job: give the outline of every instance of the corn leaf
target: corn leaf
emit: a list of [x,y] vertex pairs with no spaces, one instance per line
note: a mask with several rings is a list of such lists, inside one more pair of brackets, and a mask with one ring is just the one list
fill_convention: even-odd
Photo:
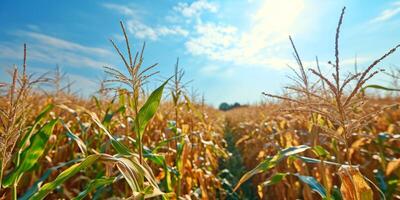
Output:
[[97,154],[95,155],[91,155],[87,157],[80,163],[75,164],[64,171],[58,175],[54,181],[47,183],[40,188],[32,197],[31,200],[39,200],[43,199],[52,191],[62,184],[67,180],[76,174],[80,171],[86,168],[91,165],[101,157],[101,155]]
[[117,114],[121,112],[124,112],[126,108],[125,108],[124,104],[123,106],[120,106],[116,111],[112,112],[110,112],[108,111],[105,115],[103,119],[102,124],[106,127],[108,127],[110,125],[111,121],[111,120],[115,114]]
[[[316,164],[321,163],[321,160],[313,158],[302,156],[295,156],[300,159],[304,162],[309,163],[314,163]],[[322,161],[326,164],[337,166],[341,166],[341,164],[335,162],[327,161]]]
[[344,199],[353,199],[368,200],[372,200],[373,198],[373,192],[371,188],[359,170],[360,169],[350,166],[344,165],[339,168],[338,173],[342,182],[340,190]]
[[75,197],[71,200],[81,200],[85,198],[89,193],[97,188],[107,185],[108,185],[114,182],[117,178],[115,177],[106,177],[104,178],[100,178],[90,181],[83,191],[82,191],[78,194],[79,195]]
[[275,155],[275,156],[267,158],[255,167],[255,168],[244,174],[238,182],[234,189],[235,192],[240,186],[242,184],[253,176],[257,174],[262,173],[276,166],[280,161],[286,157],[300,153],[310,148],[309,146],[305,145],[300,145],[298,146],[290,147],[282,150],[282,151]]
[[297,146],[289,147],[287,148],[282,150],[280,154],[285,157],[297,154],[303,152],[308,149],[310,149],[310,147],[306,145],[301,145]]
[[33,185],[26,191],[22,197],[18,198],[20,200],[29,200],[31,196],[37,192],[44,181],[55,171],[63,167],[70,165],[70,164],[79,162],[83,160],[84,159],[78,158],[80,159],[69,160],[71,161],[61,163],[58,165],[54,167],[47,169],[39,179],[33,183]]
[[21,162],[9,175],[5,177],[3,184],[4,187],[8,187],[18,181],[23,174],[24,173],[32,168],[37,162],[42,155],[44,151],[49,138],[53,131],[54,127],[58,121],[56,118],[42,127],[37,133],[32,136],[30,140],[30,144],[21,154]]
[[104,131],[111,141],[111,144],[113,147],[119,154],[129,156],[133,154],[128,148],[117,140],[107,129],[100,121],[95,113],[86,110],[86,112],[90,115],[92,119],[99,127],[101,129]]
[[83,155],[86,155],[87,153],[87,149],[86,145],[78,136],[74,134],[64,122],[62,119],[61,122],[64,127],[67,131],[66,136],[67,134],[67,137],[75,141],[77,144]]
[[263,186],[268,186],[276,184],[283,180],[287,175],[287,173],[277,173],[275,174],[268,178],[269,179],[261,184]]
[[32,133],[36,127],[44,118],[54,107],[54,105],[52,104],[50,104],[46,106],[35,119],[35,121],[32,127],[28,130],[27,135],[26,133],[18,144],[17,143],[19,150],[20,148],[22,152],[22,149],[25,145],[28,140],[31,136]]
[[368,85],[362,88],[362,91],[366,90],[367,88],[371,88],[376,89],[388,91],[400,91],[400,89],[392,88],[384,87],[386,86],[377,85],[371,84],[373,85]]
[[168,79],[158,88],[152,92],[145,103],[141,108],[139,111],[138,116],[136,116],[135,121],[135,131],[137,135],[138,133],[139,138],[141,138],[148,123],[152,118],[155,114],[159,106],[161,99],[164,87],[168,83],[169,79]]
[[293,174],[296,176],[304,183],[308,185],[311,189],[319,194],[322,198],[326,198],[326,190],[314,177],[301,175],[299,174]]
[[312,148],[315,154],[319,156],[319,157],[326,158],[329,156],[329,152],[321,146],[317,145],[318,146],[315,146]]

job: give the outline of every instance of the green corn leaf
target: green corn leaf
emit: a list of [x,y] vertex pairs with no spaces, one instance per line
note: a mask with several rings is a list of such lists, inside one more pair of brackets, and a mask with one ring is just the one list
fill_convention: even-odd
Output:
[[240,186],[242,184],[253,176],[255,175],[263,172],[274,167],[277,163],[276,157],[272,158],[268,158],[263,161],[255,167],[255,168],[244,174],[238,182],[234,189],[235,192]]
[[113,147],[119,154],[126,155],[131,155],[132,153],[127,147],[118,141],[114,138],[111,138],[111,143]]
[[99,100],[96,96],[92,96],[92,98],[95,102],[97,110],[101,111],[102,109],[102,108],[101,104]]
[[79,127],[81,131],[81,135],[86,142],[85,138],[86,139],[85,137],[88,129],[88,127],[83,124],[85,123],[83,123],[78,115],[77,111],[63,104],[57,106],[62,109],[67,111],[73,115],[77,121],[79,125]]
[[44,181],[55,171],[56,171],[61,168],[69,165],[75,163],[82,161],[84,159],[78,158],[80,159],[69,160],[71,161],[61,163],[58,165],[54,167],[47,169],[39,179],[35,181],[31,187],[26,191],[22,197],[18,198],[20,200],[29,200],[31,196],[37,192]]
[[323,199],[326,198],[326,191],[324,187],[314,178],[310,176],[305,176],[297,174],[277,173],[269,177],[266,181],[259,185],[258,186],[259,190],[263,188],[262,187],[273,185],[278,183],[284,179],[287,175],[293,175],[299,178],[302,182],[307,184],[311,189],[319,194]]
[[112,112],[107,112],[104,117],[102,123],[105,127],[108,127],[111,122],[111,120],[115,114],[117,114],[121,112],[124,112],[126,108],[125,108],[124,104],[123,106],[120,106],[116,111]]
[[78,194],[79,195],[75,197],[71,200],[81,200],[85,198],[89,193],[97,188],[107,185],[111,184],[118,179],[116,178],[118,177],[107,177],[103,178],[100,178],[90,181],[83,191],[82,191]]
[[49,138],[53,131],[54,127],[58,121],[57,119],[51,121],[42,127],[37,133],[32,136],[30,140],[30,144],[21,154],[21,163],[4,179],[3,186],[8,187],[13,184],[17,182],[24,173],[32,168],[36,164],[38,160],[42,155],[44,151]]
[[35,122],[38,122],[42,120],[54,107],[54,105],[52,104],[50,104],[46,106],[35,119]]
[[152,92],[145,103],[141,108],[139,111],[138,116],[136,116],[135,121],[135,131],[138,136],[138,138],[141,138],[148,123],[152,118],[155,114],[159,106],[164,88],[170,79],[168,79],[158,88]]
[[64,127],[67,131],[66,136],[67,134],[67,137],[75,141],[77,144],[83,155],[86,155],[87,153],[87,149],[86,145],[78,136],[74,134],[64,122],[62,119],[61,122]]
[[308,149],[310,149],[310,147],[306,145],[301,145],[297,146],[289,147],[287,148],[282,150],[281,152],[282,156],[286,157],[289,156],[297,154],[303,152]]
[[111,144],[116,151],[120,154],[124,155],[129,156],[133,154],[128,148],[117,140],[107,129],[100,121],[97,116],[94,112],[91,112],[83,108],[82,109],[86,111],[85,112],[89,114],[94,122],[98,125],[100,129],[102,129],[107,136],[108,136],[111,141]]
[[268,178],[268,180],[264,182],[261,184],[259,185],[263,186],[261,187],[274,185],[276,184],[283,180],[287,175],[287,173],[277,173]]
[[119,105],[126,105],[126,92],[127,94],[126,90],[122,89],[119,89],[118,91],[118,95]]
[[310,147],[306,145],[301,145],[297,146],[291,147],[284,149],[274,156],[273,157],[269,157],[267,158],[255,167],[255,168],[244,174],[238,182],[234,189],[235,192],[240,186],[242,184],[253,176],[257,174],[262,173],[274,167],[283,159],[289,156],[297,154],[303,152],[308,149],[310,149]]
[[342,200],[342,196],[339,188],[338,188],[335,184],[332,189],[332,200]]
[[22,149],[25,145],[28,140],[31,136],[32,133],[36,127],[45,117],[54,107],[54,105],[53,104],[49,104],[44,108],[36,118],[34,123],[32,127],[28,130],[27,135],[26,133],[18,144],[17,143],[19,150],[20,148],[22,152]]
[[163,166],[165,163],[165,159],[163,155],[161,155],[154,153],[149,149],[148,148],[144,148],[143,154],[145,158],[149,159],[151,161],[156,164],[160,166]]
[[377,169],[379,170],[374,171],[374,176],[378,184],[377,184],[379,188],[383,193],[387,194],[388,186],[385,180],[385,176],[383,171],[381,169]]
[[400,91],[400,89],[393,88],[389,88],[384,86],[378,85],[368,85],[364,87],[360,90],[364,91],[368,88],[379,89],[379,90],[392,91]]
[[0,162],[0,190],[2,188],[3,176],[3,169],[2,171],[3,167],[3,159],[1,159]]
[[326,189],[314,178],[310,176],[305,176],[298,174],[293,174],[296,176],[304,183],[308,185],[311,189],[319,194],[323,199],[326,198]]
[[[165,194],[162,193],[158,186],[157,181],[150,168],[144,161],[143,166],[137,158],[137,155],[133,155],[129,158],[117,156],[113,156],[105,154],[94,154],[96,155],[91,155],[85,158],[82,162],[75,164],[59,174],[52,182],[47,183],[40,188],[30,199],[36,200],[40,200],[45,198],[48,194],[59,186],[82,170],[83,170],[90,166],[94,163],[100,160],[103,162],[110,162],[115,164],[126,181],[131,188],[134,194],[142,194],[143,192],[145,198],[148,198],[161,195]],[[102,183],[109,181],[98,181]]]
[[[321,160],[313,158],[302,156],[295,156],[300,159],[304,162],[309,163],[314,163],[316,164],[321,163]],[[342,164],[334,162],[328,161],[322,161],[326,164],[337,166],[342,166]],[[355,165],[351,165],[355,167],[357,166]]]
[[[146,193],[144,198],[148,198],[161,195],[165,194],[162,193],[158,186],[157,180],[152,172],[151,168],[144,161],[142,165],[136,156],[132,156],[130,159],[122,157],[114,157],[112,158],[121,173],[134,193],[143,193],[147,188],[149,186],[151,186],[152,193]],[[147,180],[147,185],[144,184],[145,180]]]
[[167,145],[169,142],[178,140],[179,139],[185,136],[185,134],[180,134],[164,140],[156,144],[154,148],[152,150],[153,153],[157,153],[159,149]]
[[318,146],[314,146],[313,149],[314,153],[320,157],[323,158],[327,158],[329,156],[329,152],[321,146],[317,145]]
[[101,157],[101,155],[97,154],[95,155],[91,155],[87,157],[80,163],[75,164],[59,174],[52,182],[47,183],[44,185],[32,196],[31,200],[39,200],[43,199],[52,191],[62,184],[67,180],[76,174],[80,171],[86,168],[91,165]]

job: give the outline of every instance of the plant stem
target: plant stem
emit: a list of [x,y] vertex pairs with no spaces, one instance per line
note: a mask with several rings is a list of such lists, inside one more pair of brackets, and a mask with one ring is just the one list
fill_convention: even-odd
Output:
[[329,200],[331,199],[331,195],[330,192],[331,194],[330,188],[328,184],[326,171],[325,168],[326,167],[324,162],[324,158],[321,158],[321,162],[319,167],[321,176],[322,178],[323,184],[326,189],[326,199]]
[[1,193],[2,189],[2,185],[1,182],[2,184],[3,172],[3,158],[1,158],[0,161],[0,195]]
[[17,200],[17,180],[12,186],[11,191],[12,189],[12,200]]

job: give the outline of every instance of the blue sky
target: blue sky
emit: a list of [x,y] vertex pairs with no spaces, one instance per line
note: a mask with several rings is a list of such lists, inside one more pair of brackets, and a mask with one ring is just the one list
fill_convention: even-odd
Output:
[[[265,91],[277,93],[291,81],[285,77],[291,73],[287,65],[295,66],[288,35],[292,35],[304,63],[309,67],[315,67],[314,58],[318,56],[324,71],[329,72],[330,68],[326,63],[334,58],[334,35],[341,8],[346,5],[347,8],[340,39],[340,54],[343,66],[349,71],[353,69],[354,58],[357,54],[359,68],[365,67],[400,41],[400,1],[280,0],[266,0],[220,1],[214,0],[176,1],[169,0],[159,1],[82,1],[75,0],[63,1],[39,0],[35,1],[9,0],[1,0],[0,5],[0,70],[4,72],[15,64],[20,65],[22,61],[23,43],[28,43],[28,64],[31,71],[41,73],[54,69],[57,64],[68,74],[70,79],[75,82],[74,89],[85,96],[98,88],[97,80],[104,76],[103,66],[111,66],[119,68],[123,66],[113,49],[108,39],[112,38],[123,48],[123,42],[118,20],[124,21],[132,44],[136,50],[146,40],[144,62],[146,66],[159,62],[158,69],[162,78],[172,75],[176,58],[180,57],[180,65],[186,72],[186,80],[193,80],[189,88],[193,87],[200,93],[204,93],[207,102],[214,105],[224,102],[254,103],[262,99],[261,92]],[[395,67],[400,58],[397,52],[379,66],[382,68]],[[381,76],[374,80],[386,83],[385,77]],[[7,74],[1,72],[0,79],[5,80]]]

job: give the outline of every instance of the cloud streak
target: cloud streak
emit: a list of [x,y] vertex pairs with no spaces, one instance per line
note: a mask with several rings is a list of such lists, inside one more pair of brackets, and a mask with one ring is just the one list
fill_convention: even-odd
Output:
[[377,17],[373,18],[370,22],[372,23],[376,23],[383,22],[387,21],[391,19],[400,13],[400,1],[398,1],[396,2],[391,4],[391,7],[382,11]]
[[145,24],[139,21],[134,19],[129,19],[126,23],[128,31],[133,34],[136,38],[144,39],[157,40],[165,36],[184,36],[184,37],[188,35],[188,31],[179,26],[168,27],[166,26],[152,27]]
[[200,16],[202,12],[206,11],[214,13],[217,12],[218,8],[217,4],[213,2],[209,2],[206,0],[197,0],[199,1],[195,1],[190,4],[181,2],[177,4],[177,5],[173,7],[173,10],[179,13],[185,17],[189,18],[194,17],[198,17]]
[[[19,30],[12,34],[20,40],[27,41],[28,47],[28,59],[31,60],[49,64],[54,64],[66,65],[72,67],[87,67],[97,69],[99,69],[106,65],[109,65],[105,59],[113,55],[110,51],[100,48],[87,46],[77,43],[58,38],[37,32]],[[7,59],[20,59],[22,56],[22,47],[14,43],[6,42],[0,42],[0,57]]]
[[142,21],[137,13],[133,7],[125,6],[126,5],[112,4],[108,3],[106,4],[102,4],[103,7],[117,12],[120,14],[124,15],[129,18],[126,22],[128,31],[132,34],[137,38],[144,39],[157,40],[161,38],[167,36],[181,36],[186,37],[189,33],[188,31],[177,25],[171,26],[152,26],[148,25]]

